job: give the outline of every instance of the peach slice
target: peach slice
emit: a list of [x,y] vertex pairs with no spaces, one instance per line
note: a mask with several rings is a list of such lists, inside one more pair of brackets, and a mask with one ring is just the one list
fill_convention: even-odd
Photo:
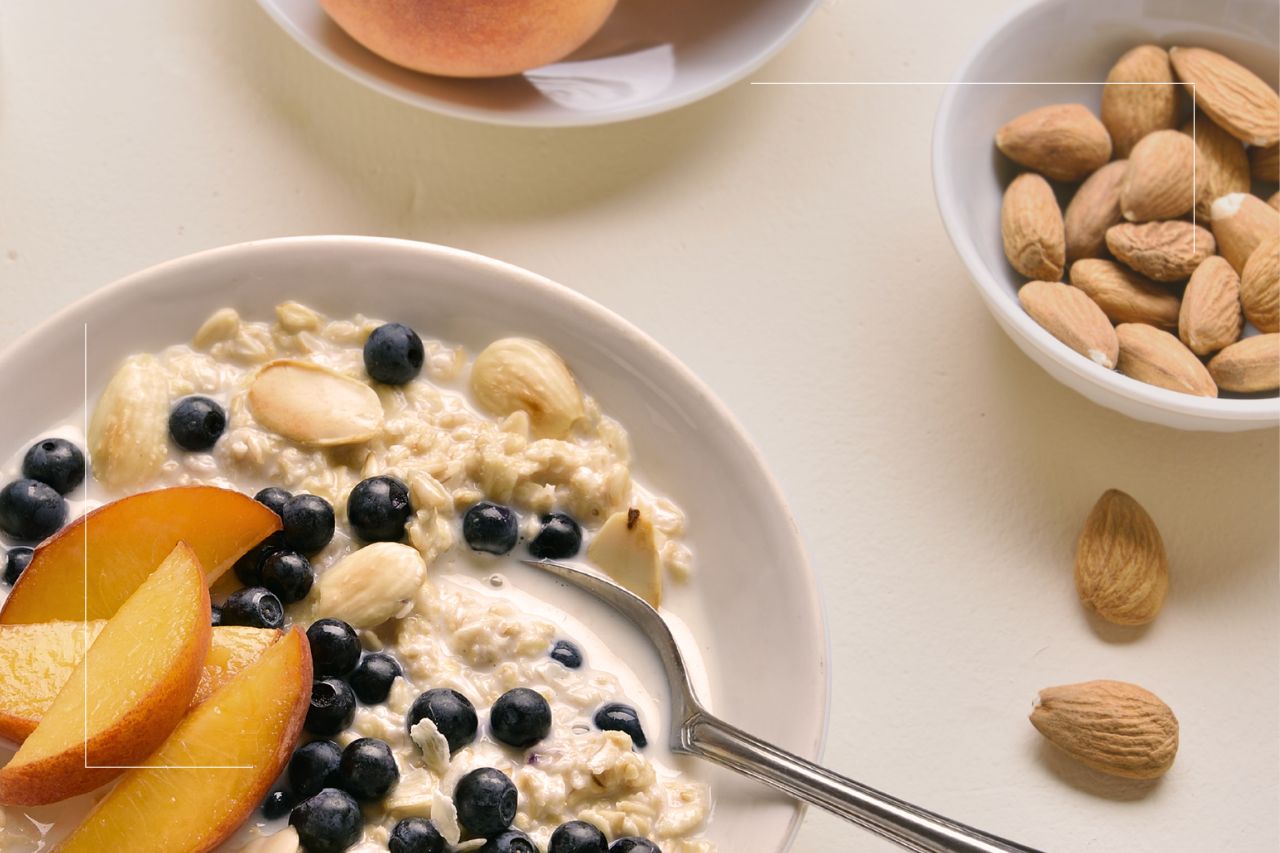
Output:
[[143,768],[129,770],[57,850],[61,853],[96,853],[125,849],[135,853],[200,853],[211,850],[234,832],[259,804],[290,757],[300,732],[310,698],[312,667],[307,639],[297,626],[187,716]]
[[210,605],[204,574],[192,550],[181,542],[104,627],[34,730],[0,773],[0,804],[39,805],[58,801],[89,791],[119,775],[123,765],[136,765],[154,751],[181,720],[194,696],[211,640]]
[[130,496],[102,507],[71,524],[40,546],[0,611],[0,624],[14,624],[68,620],[80,621],[110,618],[180,540],[189,544],[211,583],[230,567],[238,557],[281,527],[280,518],[266,506],[239,492],[206,486],[174,487]]
[[[0,625],[0,736],[19,743],[31,733],[84,657],[85,649],[98,636],[106,622],[99,620],[86,623],[64,621],[26,625]],[[210,647],[192,703],[192,707],[208,698],[217,687],[229,680],[284,634],[279,630],[232,626],[221,626],[213,629]]]

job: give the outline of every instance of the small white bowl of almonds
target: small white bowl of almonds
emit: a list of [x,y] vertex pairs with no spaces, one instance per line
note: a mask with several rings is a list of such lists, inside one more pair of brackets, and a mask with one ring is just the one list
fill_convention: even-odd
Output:
[[1277,153],[1280,148],[1280,44],[1280,6],[1267,0],[1215,5],[1161,0],[1041,0],[1010,15],[978,46],[944,96],[935,126],[933,148],[935,190],[946,229],[993,314],[1017,345],[1053,376],[1095,402],[1133,417],[1182,429],[1236,431],[1280,425],[1280,195],[1277,191]]

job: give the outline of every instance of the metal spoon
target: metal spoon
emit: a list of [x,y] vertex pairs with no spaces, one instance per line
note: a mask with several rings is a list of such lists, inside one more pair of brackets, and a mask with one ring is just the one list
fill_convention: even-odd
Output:
[[523,560],[527,564],[545,570],[605,601],[636,624],[657,648],[670,686],[674,710],[670,745],[674,752],[705,758],[842,817],[906,849],[926,853],[1038,853],[1033,849],[974,829],[875,790],[765,742],[709,714],[697,699],[678,645],[660,614],[641,598],[609,580],[564,564],[551,561]]

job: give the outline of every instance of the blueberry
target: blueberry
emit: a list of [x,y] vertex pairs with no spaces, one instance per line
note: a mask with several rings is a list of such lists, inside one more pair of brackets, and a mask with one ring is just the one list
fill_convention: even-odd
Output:
[[214,603],[211,607],[211,626],[216,627],[222,625],[222,607]]
[[629,836],[615,840],[608,849],[608,853],[662,853],[659,847],[649,840],[635,836]]
[[357,799],[365,801],[376,801],[382,799],[399,780],[399,772],[390,747],[382,740],[365,737],[353,741],[343,750],[339,771],[341,779],[341,787]]
[[318,677],[327,676],[344,676],[353,671],[360,660],[361,646],[355,631],[351,625],[338,619],[326,618],[315,621],[306,631],[311,651],[314,675]]
[[551,709],[546,700],[536,691],[526,688],[516,688],[505,693],[496,700],[490,711],[490,728],[495,738],[502,743],[516,748],[526,748],[540,741],[549,734],[552,722]]
[[285,604],[291,604],[303,600],[311,590],[314,580],[314,572],[308,559],[295,551],[284,550],[274,552],[263,561],[261,568],[261,576],[262,584],[273,593]]
[[423,719],[430,719],[447,741],[452,753],[474,741],[478,728],[476,711],[471,702],[459,692],[446,688],[436,688],[425,692],[416,699],[408,712],[406,723],[409,730]]
[[0,530],[19,541],[36,542],[44,540],[62,527],[67,515],[66,502],[54,488],[44,483],[30,479],[19,479],[0,489]]
[[484,501],[474,505],[468,509],[463,518],[463,535],[471,550],[501,555],[510,551],[518,541],[519,529],[517,516],[510,508],[492,502]]
[[608,844],[606,836],[596,827],[583,821],[572,821],[559,826],[551,836],[547,853],[606,853]]
[[181,400],[174,406],[169,419],[169,427],[170,435],[178,446],[189,451],[205,451],[210,449],[224,432],[227,421],[224,409],[214,400],[200,396],[190,396]]
[[508,830],[488,839],[482,847],[478,848],[477,853],[538,853],[538,849],[532,839],[523,832],[516,830]]
[[303,494],[289,499],[283,508],[282,515],[285,541],[288,546],[303,554],[312,555],[323,549],[332,539],[335,528],[335,516],[332,506],[325,500],[315,495]]
[[363,350],[364,364],[369,375],[376,380],[387,384],[400,385],[407,383],[418,375],[424,363],[424,348],[420,337],[408,326],[398,323],[388,323],[376,328],[365,342]]
[[557,640],[549,653],[550,657],[570,669],[579,669],[583,664],[583,657],[579,648],[572,642],[565,640]]
[[395,678],[402,674],[402,669],[396,660],[386,653],[373,653],[363,657],[356,669],[348,678],[348,682],[361,703],[368,705],[379,704],[386,700]]
[[460,826],[473,837],[489,837],[502,832],[510,826],[516,814],[518,801],[517,791],[511,780],[499,770],[492,768],[479,768],[469,772],[458,781],[454,791],[454,801]]
[[276,552],[284,549],[283,533],[277,531],[256,545],[239,558],[233,566],[233,571],[244,586],[260,586],[262,565],[266,558]]
[[32,548],[19,546],[13,548],[7,553],[4,565],[3,580],[9,586],[16,584],[22,573],[30,563],[34,553]]
[[73,443],[61,438],[50,438],[38,442],[27,451],[22,464],[22,477],[45,483],[61,494],[66,495],[83,482],[85,474],[85,458],[83,452]]
[[348,519],[359,538],[367,542],[398,541],[403,538],[405,526],[412,512],[408,489],[400,480],[387,476],[375,476],[362,481],[353,488],[348,500],[347,511]]
[[279,598],[264,587],[248,587],[231,594],[222,605],[221,614],[221,624],[231,626],[245,626],[259,628],[280,628],[283,624],[283,607]]
[[309,853],[340,853],[355,844],[360,838],[363,831],[363,817],[358,803],[346,792],[332,788],[326,788],[295,808],[290,816],[289,822],[297,831],[301,845]]
[[431,820],[417,817],[400,820],[391,831],[389,841],[389,853],[444,853],[447,845],[444,838]]
[[336,743],[326,740],[316,740],[302,745],[295,751],[288,764],[287,773],[290,786],[299,798],[306,799],[319,793],[323,788],[340,787],[339,768],[343,752]]
[[294,496],[284,488],[270,487],[261,490],[256,494],[254,499],[268,507],[279,516],[283,515],[284,505]]
[[550,559],[555,560],[572,558],[578,554],[582,543],[582,531],[578,523],[570,515],[554,512],[541,516],[541,528],[529,545],[530,555],[538,559]]
[[594,716],[595,725],[602,731],[620,731],[629,735],[635,747],[642,749],[647,746],[647,741],[639,720],[638,714],[633,707],[619,703],[610,703],[601,707]]
[[269,793],[260,806],[260,810],[264,818],[268,820],[275,820],[288,814],[294,806],[294,798],[287,790],[279,789]]
[[326,678],[313,682],[310,705],[306,715],[304,727],[310,733],[318,736],[325,737],[337,734],[350,726],[354,719],[356,708],[355,698],[349,686],[338,678]]

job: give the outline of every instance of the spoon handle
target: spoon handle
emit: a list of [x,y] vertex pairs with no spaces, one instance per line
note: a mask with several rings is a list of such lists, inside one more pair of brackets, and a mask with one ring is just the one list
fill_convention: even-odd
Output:
[[870,788],[767,743],[700,710],[681,727],[682,751],[706,758],[842,817],[909,850],[927,853],[1035,853],[1034,849],[999,838],[945,818]]

